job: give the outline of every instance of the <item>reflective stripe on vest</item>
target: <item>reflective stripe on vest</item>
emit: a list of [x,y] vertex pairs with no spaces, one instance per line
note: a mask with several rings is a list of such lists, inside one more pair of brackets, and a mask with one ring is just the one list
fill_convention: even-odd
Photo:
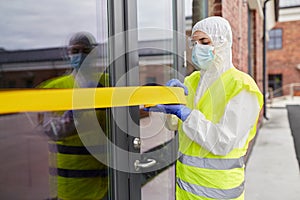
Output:
[[88,146],[89,147],[81,146],[68,146],[57,144],[48,143],[49,150],[51,153],[55,153],[69,154],[78,155],[88,155],[92,154],[90,152],[94,153],[98,153],[105,154],[107,153],[106,145]]
[[[107,177],[108,175],[107,169],[87,170],[88,169],[80,170],[68,169],[56,168],[52,167],[54,168],[49,168],[49,174],[53,176],[59,176],[67,178],[81,178],[100,177]],[[48,146],[51,153],[59,153],[73,155],[90,155],[90,153],[85,146],[68,146],[57,144],[50,144],[49,142]],[[94,153],[101,153],[106,152],[105,144],[101,146],[99,145],[95,146],[89,146],[88,148]]]
[[62,177],[69,178],[79,178],[96,177],[104,177],[108,176],[108,171],[107,169],[99,170],[71,170],[67,169],[53,168],[49,168],[49,174],[53,176],[57,176],[57,175]]
[[244,158],[242,157],[234,159],[223,159],[209,158],[205,158],[190,156],[183,154],[180,151],[179,156],[180,156],[178,160],[183,164],[195,167],[202,168],[218,170],[228,170],[236,168],[242,168],[244,165]]
[[208,198],[219,199],[232,199],[237,198],[242,195],[242,194],[244,191],[244,182],[239,186],[235,188],[229,189],[220,189],[204,187],[199,185],[192,184],[184,181],[178,178],[177,179],[177,183],[178,185],[181,189],[196,195]]

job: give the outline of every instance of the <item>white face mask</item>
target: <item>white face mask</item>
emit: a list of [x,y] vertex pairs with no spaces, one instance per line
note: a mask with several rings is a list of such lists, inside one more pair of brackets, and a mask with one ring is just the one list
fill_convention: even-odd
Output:
[[206,45],[198,44],[198,43],[193,47],[192,54],[192,62],[194,63],[198,70],[204,69],[204,70],[208,69],[214,59],[214,55],[213,53],[214,47],[210,45]]

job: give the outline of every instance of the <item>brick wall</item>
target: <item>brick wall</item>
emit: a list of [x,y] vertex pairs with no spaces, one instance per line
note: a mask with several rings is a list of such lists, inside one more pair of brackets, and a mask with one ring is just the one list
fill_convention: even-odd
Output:
[[243,3],[242,1],[238,0],[223,0],[223,7],[222,5],[223,11],[223,17],[227,19],[230,23],[232,28],[233,36],[233,44],[232,48],[233,58],[233,64],[239,69],[245,72],[249,71],[248,70],[248,8],[247,3]]
[[222,0],[210,0],[209,3],[209,16],[222,16]]
[[[300,63],[300,44],[299,40],[300,32],[300,21],[291,21],[289,22],[278,22],[274,28],[282,28],[282,49],[276,50],[268,50],[267,55],[267,64],[268,74],[274,75],[277,74],[282,74],[282,87],[292,83],[300,83],[300,70],[296,68]],[[285,88],[283,94],[285,95],[289,94],[289,88]]]
[[251,59],[252,69],[252,74],[251,74],[256,81],[259,87],[262,89],[262,68],[263,64],[262,61],[263,57],[262,53],[263,30],[263,23],[262,19],[256,11],[251,11],[251,24],[252,22],[251,31],[251,52],[248,52],[248,3],[240,0],[209,0],[209,16],[221,16],[228,20],[231,25],[233,34],[233,44],[232,48],[233,58],[233,63],[235,67],[245,72],[248,72],[248,55]]
[[[262,90],[262,58],[262,49],[263,23],[262,19],[256,11],[249,11],[247,2],[240,0],[222,0],[222,14],[221,16],[228,20],[231,25],[233,36],[233,44],[232,49],[233,63],[235,67],[247,73],[248,73],[249,57],[252,66],[252,70],[251,74],[261,90]],[[247,162],[250,153],[252,149],[254,140],[252,140],[249,145],[249,148],[245,157],[245,161]],[[262,111],[259,118],[258,128],[262,121]],[[249,28],[248,17],[250,16],[251,26]],[[248,37],[250,37],[250,53],[249,50],[249,46]],[[248,34],[248,30],[252,31]],[[219,13],[215,10],[216,14]]]
[[254,78],[260,89],[262,90],[263,86],[263,77],[262,73],[263,65],[263,20],[260,16],[258,12],[253,12],[255,13],[252,13],[254,20],[254,25],[253,29],[254,39],[253,37],[254,45],[254,63],[253,67],[254,73]]

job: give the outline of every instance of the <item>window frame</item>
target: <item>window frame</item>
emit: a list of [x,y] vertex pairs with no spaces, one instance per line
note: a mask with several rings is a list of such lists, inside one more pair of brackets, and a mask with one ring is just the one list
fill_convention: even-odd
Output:
[[268,49],[269,50],[279,50],[283,48],[283,29],[281,28],[273,28],[275,29],[271,29],[268,34],[269,34]]

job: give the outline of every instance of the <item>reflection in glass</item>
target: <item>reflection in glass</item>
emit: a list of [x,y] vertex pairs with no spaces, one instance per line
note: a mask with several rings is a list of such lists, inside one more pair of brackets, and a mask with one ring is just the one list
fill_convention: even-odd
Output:
[[[107,22],[107,0],[70,1],[66,0],[39,1],[35,0],[29,0],[25,1],[17,0],[12,3],[0,2],[2,17],[0,24],[2,28],[0,34],[1,39],[0,56],[0,88],[62,88],[85,87],[108,87],[108,76],[105,70],[107,63]],[[106,199],[108,187],[108,176],[107,167],[96,158],[101,156],[106,157],[106,145],[94,139],[96,136],[93,129],[82,132],[78,132],[76,128],[79,119],[87,121],[93,117],[101,128],[106,132],[106,110],[90,110],[74,112],[70,111],[31,113],[13,113],[0,116],[0,143],[1,152],[0,157],[1,161],[0,172],[0,199]],[[79,36],[72,43],[72,38],[77,32],[90,34],[87,39],[94,38],[90,44],[86,43],[86,38]],[[95,149],[96,155],[91,155],[86,145]],[[97,52],[97,58],[89,56],[93,49]],[[89,70],[79,70],[83,65],[90,66]],[[86,144],[82,143],[84,137]]]
[[[143,0],[138,2],[138,26],[139,64],[140,85],[164,85],[170,79],[177,73],[173,70],[174,55],[173,24],[173,14],[172,5],[173,1],[158,1],[160,0],[151,1]],[[142,113],[140,121],[141,148],[142,158],[145,163],[151,155],[157,161],[156,170],[142,175],[142,199],[174,199],[175,189],[175,174],[174,163],[168,161],[176,154],[173,143],[174,137],[174,132],[167,130],[164,125],[165,119],[165,115],[160,113]]]

